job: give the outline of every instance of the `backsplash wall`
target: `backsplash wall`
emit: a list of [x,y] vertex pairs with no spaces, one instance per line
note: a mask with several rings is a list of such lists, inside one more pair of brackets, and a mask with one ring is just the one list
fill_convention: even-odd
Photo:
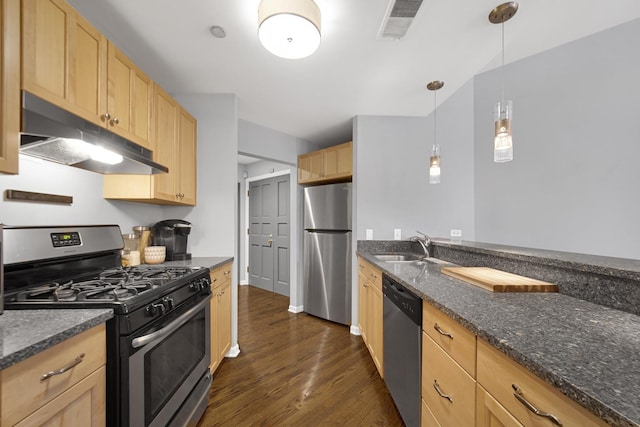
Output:
[[[135,225],[154,223],[162,218],[162,208],[157,206],[106,200],[102,198],[102,175],[76,168],[21,155],[19,175],[0,175],[0,189],[2,196],[0,203],[0,222],[7,225],[74,225],[97,224],[118,224],[124,232],[129,231]],[[71,196],[74,202],[70,205],[6,200],[4,191],[8,189]]]

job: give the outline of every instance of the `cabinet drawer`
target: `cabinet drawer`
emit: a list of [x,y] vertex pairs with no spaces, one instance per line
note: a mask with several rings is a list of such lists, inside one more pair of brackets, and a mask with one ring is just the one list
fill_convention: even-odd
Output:
[[[36,408],[40,408],[93,372],[106,363],[106,341],[105,328],[104,324],[95,327],[58,344],[21,362],[6,369],[2,373],[1,399],[2,415],[2,425],[12,425],[21,420],[32,412]],[[41,380],[44,374],[53,371],[57,371],[73,363],[83,353],[82,361],[62,374],[52,376],[45,380]]]
[[477,374],[478,382],[503,406],[521,423],[527,426],[551,427],[555,425],[549,419],[536,415],[525,406],[516,396],[514,386],[518,387],[521,393],[521,397],[541,411],[552,414],[559,419],[563,426],[605,426],[606,424],[589,412],[531,373],[526,369],[483,340],[478,340],[478,370]]
[[232,263],[228,263],[213,269],[210,273],[211,281],[211,285],[212,289],[217,287],[221,285],[225,281],[231,278]]
[[427,302],[423,300],[423,330],[450,356],[473,377],[476,378],[476,336],[464,327]]
[[368,262],[360,259],[359,264],[360,269],[364,277],[379,290],[382,291],[382,275],[381,271]]
[[423,333],[422,362],[422,397],[440,424],[444,426],[475,426],[475,380],[436,344],[427,334]]

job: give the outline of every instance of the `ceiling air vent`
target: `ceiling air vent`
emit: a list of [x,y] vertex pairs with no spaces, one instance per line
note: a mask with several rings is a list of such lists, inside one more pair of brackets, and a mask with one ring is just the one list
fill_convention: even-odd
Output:
[[423,1],[424,0],[392,0],[379,35],[379,38],[386,39],[399,39],[405,36]]

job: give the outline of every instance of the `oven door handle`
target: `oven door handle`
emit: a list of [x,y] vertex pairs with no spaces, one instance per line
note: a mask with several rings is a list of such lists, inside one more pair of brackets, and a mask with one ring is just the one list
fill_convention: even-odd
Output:
[[159,340],[167,336],[176,330],[190,319],[195,313],[203,308],[209,303],[211,297],[210,295],[205,299],[181,315],[164,328],[149,334],[133,339],[132,344],[132,348],[140,348],[154,341]]

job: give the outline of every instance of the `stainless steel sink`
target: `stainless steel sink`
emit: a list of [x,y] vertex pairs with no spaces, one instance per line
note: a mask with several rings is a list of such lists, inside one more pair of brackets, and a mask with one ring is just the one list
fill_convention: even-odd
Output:
[[394,264],[409,264],[419,266],[429,263],[439,265],[454,265],[449,262],[436,258],[431,257],[427,258],[415,254],[406,253],[402,254],[378,254],[373,256],[381,261]]
[[394,263],[411,262],[421,261],[423,258],[419,256],[411,254],[382,254],[378,255],[374,255],[374,257],[382,261]]

